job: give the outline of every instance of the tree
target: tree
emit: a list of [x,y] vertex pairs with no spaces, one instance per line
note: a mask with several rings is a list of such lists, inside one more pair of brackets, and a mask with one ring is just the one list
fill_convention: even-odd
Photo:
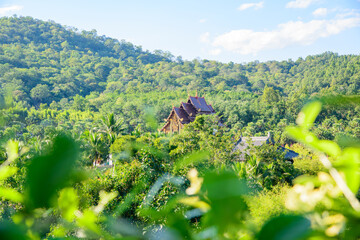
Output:
[[226,131],[226,127],[219,126],[219,121],[217,116],[213,115],[200,115],[196,117],[195,121],[186,125],[185,126],[180,134],[173,137],[170,143],[173,147],[173,150],[169,154],[176,159],[177,158],[185,155],[195,151],[205,151],[209,153],[210,159],[210,164],[218,164],[227,162],[233,160],[235,156],[229,149],[233,149],[233,143],[230,134]]
[[88,157],[92,160],[93,164],[93,166],[102,162],[103,158],[102,158],[104,155],[107,149],[105,144],[104,143],[103,135],[100,133],[96,131],[91,130],[85,133],[88,141],[88,147],[89,153]]
[[44,84],[38,84],[37,86],[32,89],[30,93],[31,93],[31,98],[37,103],[44,102],[48,102],[49,100],[48,98],[51,96],[50,91],[48,86]]
[[103,126],[104,130],[107,135],[109,146],[113,143],[122,129],[121,127],[122,121],[116,118],[113,112],[109,114],[104,116],[103,115],[101,119]]
[[262,101],[267,104],[271,104],[278,103],[280,99],[279,93],[271,87],[265,87],[262,98]]

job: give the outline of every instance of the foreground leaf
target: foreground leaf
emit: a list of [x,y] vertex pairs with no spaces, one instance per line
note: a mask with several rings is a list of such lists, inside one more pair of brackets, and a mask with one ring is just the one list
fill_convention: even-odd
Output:
[[360,186],[360,150],[356,148],[345,148],[342,155],[334,164],[334,165],[338,170],[344,174],[346,183],[350,189],[353,193],[357,193],[358,190]]
[[0,181],[2,181],[13,175],[17,172],[18,169],[16,167],[12,167],[6,166],[5,167],[1,167],[0,170]]
[[20,226],[6,221],[2,221],[1,223],[0,221],[0,239],[13,240],[15,240],[30,239],[26,237],[26,233],[24,228]]
[[213,172],[208,173],[204,176],[204,180],[201,191],[205,193],[209,200],[210,204],[210,210],[205,214],[203,223],[207,226],[216,226],[221,234],[222,233],[235,230],[242,225],[244,218],[247,213],[248,207],[245,201],[244,196],[249,193],[249,189],[245,181],[239,179],[234,172],[226,171],[219,173]]
[[79,203],[79,200],[76,192],[75,189],[71,188],[64,188],[60,193],[60,195],[58,199],[58,206],[64,219],[70,222],[75,219],[75,211],[77,211]]
[[307,238],[311,232],[310,228],[311,224],[307,218],[300,216],[284,215],[272,219],[264,225],[259,233],[258,240],[294,240],[307,239]]
[[57,136],[54,140],[53,146],[51,150],[48,154],[33,158],[29,167],[26,181],[27,187],[26,198],[28,201],[26,204],[27,208],[30,209],[45,207],[50,207],[50,203],[54,196],[56,195],[57,191],[66,186],[66,184],[69,180],[78,155],[78,149],[73,140],[65,136]]
[[13,202],[22,203],[23,201],[23,195],[16,191],[16,190],[8,188],[4,188],[0,187],[0,199],[2,198],[8,200],[9,200]]
[[317,101],[314,101],[304,106],[300,113],[299,114],[297,119],[296,122],[299,125],[303,128],[309,129],[313,124],[316,118],[320,112],[321,110],[322,105],[321,102]]

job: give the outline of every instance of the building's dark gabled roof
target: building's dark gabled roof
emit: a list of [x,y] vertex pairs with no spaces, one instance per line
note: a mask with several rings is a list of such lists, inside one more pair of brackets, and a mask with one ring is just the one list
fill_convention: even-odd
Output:
[[205,97],[193,97],[189,96],[189,100],[188,103],[192,103],[192,104],[196,109],[197,111],[202,112],[210,113],[214,112],[213,108],[208,106],[207,104],[204,98]]
[[194,121],[197,115],[200,114],[215,114],[215,111],[211,105],[208,105],[203,97],[199,97],[195,96],[196,97],[189,96],[188,100],[186,103],[182,102],[179,107],[173,107],[167,119],[166,120],[167,123],[159,130],[162,131],[166,131],[165,127],[169,126],[170,119],[174,117],[175,116],[180,122],[182,126],[180,126],[179,131],[183,126],[183,124],[187,124]]
[[182,102],[181,105],[182,108],[186,111],[189,116],[190,117],[195,118],[196,114],[196,110],[193,106],[192,104],[188,103],[186,103]]
[[[174,114],[179,118],[181,123],[187,123],[191,122],[188,115],[184,110],[184,109],[176,107],[173,107],[172,110],[169,115],[167,119],[166,120],[168,123],[170,119],[173,115]],[[164,128],[163,126],[162,130]],[[166,123],[165,125],[167,125]]]
[[186,111],[182,108],[180,108],[174,107],[174,110],[176,114],[179,118],[181,123],[184,124],[189,123],[191,122]]
[[215,113],[215,111],[210,103],[208,106],[210,108],[211,112]]

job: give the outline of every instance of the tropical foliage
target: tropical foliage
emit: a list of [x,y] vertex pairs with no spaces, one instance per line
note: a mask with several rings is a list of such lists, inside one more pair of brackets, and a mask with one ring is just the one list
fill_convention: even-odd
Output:
[[[360,87],[360,57],[356,55],[340,55],[329,52],[296,60],[259,62],[240,64],[201,60],[186,61],[160,50],[150,52],[126,42],[97,35],[95,30],[89,32],[27,17],[5,17],[0,19],[0,239],[50,239],[54,238],[117,239],[358,239],[360,235],[358,228],[360,207],[359,201],[360,171],[360,101],[358,96]],[[195,94],[196,89],[215,108],[217,115],[200,115],[179,133],[165,135],[158,131],[174,105],[186,100],[189,94]],[[235,144],[241,135],[250,136],[266,135],[270,130],[276,144],[251,148],[247,161],[238,161],[239,152],[234,151]],[[279,151],[279,144],[298,152],[300,156],[292,163],[284,158],[284,153]]]

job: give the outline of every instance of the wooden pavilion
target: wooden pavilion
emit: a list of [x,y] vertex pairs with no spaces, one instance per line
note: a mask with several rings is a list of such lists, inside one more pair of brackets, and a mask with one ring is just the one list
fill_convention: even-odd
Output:
[[198,97],[196,93],[196,97],[189,96],[189,97],[186,103],[182,102],[179,107],[173,107],[171,112],[167,119],[165,125],[159,130],[166,133],[180,132],[184,125],[194,121],[197,115],[205,114],[209,115],[210,114],[215,114],[215,110],[212,108],[211,104],[207,104],[204,97]]

